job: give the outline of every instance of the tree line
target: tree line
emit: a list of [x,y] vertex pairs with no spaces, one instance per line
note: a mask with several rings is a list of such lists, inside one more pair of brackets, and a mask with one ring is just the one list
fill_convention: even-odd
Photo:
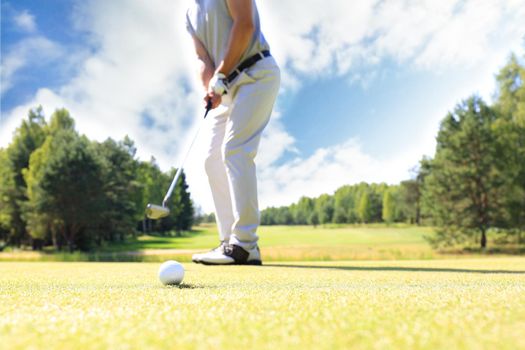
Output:
[[336,190],[333,195],[324,194],[316,198],[302,197],[297,203],[287,206],[267,208],[261,212],[261,225],[311,225],[316,226],[320,224],[337,223],[370,223],[385,222],[389,223],[400,222],[407,222],[419,224],[421,220],[419,206],[420,206],[419,185],[416,180],[407,180],[398,185],[376,184],[369,184],[364,182],[354,185],[345,185]]
[[487,235],[489,231],[498,232],[520,244],[522,233],[525,229],[525,66],[516,55],[512,55],[507,63],[496,76],[497,90],[494,103],[490,105],[479,96],[473,95],[460,103],[441,121],[434,157],[421,159],[414,178],[397,185],[363,183],[339,188],[334,194],[324,194],[316,198],[303,197],[298,202],[288,206],[267,208],[261,212],[261,223],[267,225],[281,224],[292,225],[339,223],[407,222],[419,224],[423,223],[436,226],[436,234],[428,240],[435,246],[454,245],[476,240],[483,249],[487,246]]
[[109,138],[103,142],[92,141],[75,130],[74,120],[66,109],[56,110],[47,123],[40,107],[29,112],[28,116],[15,131],[12,141],[6,148],[0,148],[0,241],[13,246],[32,245],[35,250],[51,244],[58,250],[91,250],[110,242],[122,241],[140,231],[151,231],[164,232],[186,230],[192,228],[194,209],[183,173],[176,187],[170,203],[172,209],[169,217],[156,222],[144,219],[144,210],[148,202],[160,203],[176,169],[163,173],[154,160],[140,162],[136,157],[136,149],[132,140],[128,136],[119,142]]

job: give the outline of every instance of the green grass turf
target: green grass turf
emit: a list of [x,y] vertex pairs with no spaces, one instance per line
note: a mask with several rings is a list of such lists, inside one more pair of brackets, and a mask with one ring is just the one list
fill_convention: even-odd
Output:
[[[320,227],[314,228],[310,226],[261,226],[258,233],[260,237],[259,243],[266,261],[296,260],[294,261],[315,260],[374,259],[421,259],[434,258],[435,254],[423,237],[432,233],[432,229],[427,227],[406,226],[388,227],[384,225],[376,226],[347,226]],[[218,237],[216,225],[204,225],[196,228],[194,232],[184,233],[182,237],[169,237],[143,236],[125,243],[107,247],[106,252],[119,252],[130,251],[143,252],[151,261],[156,256],[175,254],[174,257],[187,262],[192,252],[210,248],[218,245]],[[178,252],[169,250],[183,250]]]
[[[260,242],[261,247],[290,246],[294,247],[300,245],[338,246],[345,245],[379,245],[383,246],[396,245],[427,245],[422,236],[431,234],[432,229],[428,227],[406,226],[342,226],[320,227],[314,228],[310,226],[261,226],[259,230]],[[208,224],[199,226],[192,232],[185,232],[182,237],[171,237],[141,236],[136,240],[132,240],[126,243],[112,246],[108,249],[115,251],[149,249],[192,249],[207,248],[217,244],[218,238],[216,226]]]
[[512,349],[525,348],[525,257],[452,260],[368,261],[277,263],[260,267],[209,267],[187,263],[184,284],[180,287],[164,287],[156,280],[157,263],[36,263],[0,262],[0,345],[6,349],[229,349]]
[[[364,226],[350,225],[331,225],[327,227],[295,226],[263,226],[259,228],[260,244],[264,261],[320,261],[425,259],[491,256],[493,252],[463,254],[460,250],[445,253],[433,250],[423,237],[432,235],[432,228],[403,225],[386,226],[377,224]],[[193,232],[184,232],[181,237],[141,236],[122,243],[112,244],[90,254],[78,253],[42,253],[26,251],[8,251],[0,253],[0,261],[140,261],[159,262],[170,258],[189,263],[192,253],[205,251],[218,245],[218,236],[215,224],[197,226]],[[489,247],[494,245],[489,240]]]

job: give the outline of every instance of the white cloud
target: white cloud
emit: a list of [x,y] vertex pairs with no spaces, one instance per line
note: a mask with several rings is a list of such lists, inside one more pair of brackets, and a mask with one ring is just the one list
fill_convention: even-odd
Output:
[[32,15],[29,11],[25,10],[15,15],[13,19],[16,26],[20,29],[26,32],[32,32],[36,31],[37,28],[34,15]]
[[60,57],[63,53],[61,46],[54,42],[40,35],[36,35],[25,39],[18,43],[4,55],[2,55],[1,64],[1,93],[2,95],[11,88],[16,81],[16,73],[28,65],[40,65]]
[[[0,122],[0,146],[7,144],[13,131],[30,108],[42,103],[47,116],[57,107],[67,107],[76,119],[78,130],[99,141],[109,136],[118,139],[127,134],[136,141],[140,157],[147,160],[153,154],[162,167],[176,166],[196,128],[196,120],[201,117],[201,97],[195,80],[192,44],[184,28],[183,18],[187,2],[165,0],[135,1],[91,0],[79,3],[73,17],[76,29],[89,34],[88,44],[94,53],[78,55],[82,59],[70,81],[54,91],[44,88],[40,89],[31,101],[10,111]],[[290,1],[266,0],[258,2],[264,31],[272,47],[273,54],[281,64],[284,90],[299,93],[303,80],[336,75],[361,83],[365,87],[374,83],[373,77],[380,74],[380,62],[392,60],[426,70],[431,70],[490,62],[492,66],[519,44],[525,29],[525,0],[496,1],[453,0],[439,1],[334,1],[312,0]],[[284,204],[297,200],[301,194],[314,195],[332,191],[340,185],[364,180],[396,182],[405,177],[435,134],[436,117],[414,151],[382,161],[367,155],[355,140],[321,149],[307,157],[300,157],[295,145],[296,135],[289,135],[279,113],[275,113],[264,135],[257,160],[260,179],[261,206]],[[16,72],[28,65],[36,64],[31,57],[55,57],[49,53],[58,52],[56,44],[41,36],[35,35],[16,46],[2,58],[2,93],[16,82]],[[208,187],[202,165],[206,136],[204,131],[190,157],[187,169],[192,194],[206,212],[212,209]],[[283,164],[278,162],[287,151],[297,155],[294,161]],[[31,29],[30,20],[26,19],[26,28]],[[62,52],[64,57],[78,52]]]
[[[191,122],[198,99],[192,88],[192,67],[189,63],[191,55],[183,33],[177,27],[184,28],[182,24],[182,4],[156,0],[147,2],[126,2],[125,7],[121,2],[91,1],[83,4],[76,15],[77,27],[90,33],[92,46],[96,47],[96,52],[81,63],[74,77],[55,92],[75,116],[79,130],[95,140],[109,137],[120,138],[128,133],[139,145],[139,151],[146,159],[153,153],[164,167],[171,163],[171,156],[184,135],[183,131]],[[144,120],[146,115],[154,122],[150,128],[146,126]],[[38,94],[28,105],[41,104]],[[12,118],[19,119],[23,116],[11,114]]]
[[362,181],[375,182],[397,183],[408,178],[410,169],[417,164],[413,163],[421,156],[418,149],[405,154],[400,154],[394,158],[382,160],[371,157],[364,152],[358,140],[351,139],[344,143],[326,148],[317,149],[314,154],[306,158],[298,157],[287,163],[279,166],[275,166],[259,169],[260,199],[262,207],[271,206],[288,205],[297,200],[302,196],[314,197],[324,193],[332,193],[342,185],[357,183]]
[[493,56],[501,57],[501,50],[490,50],[495,47],[502,48],[506,55],[509,47],[519,46],[525,31],[525,0],[504,1],[494,0],[477,1],[473,0],[462,1],[454,0],[437,1],[433,0],[417,1],[330,1],[329,5],[322,0],[287,1],[267,0],[259,3],[264,29],[277,57],[293,71],[299,74],[318,75],[337,74],[344,75],[354,70],[376,65],[385,59],[393,59],[400,63],[409,63],[424,69],[443,69],[451,66],[472,65],[489,59]]

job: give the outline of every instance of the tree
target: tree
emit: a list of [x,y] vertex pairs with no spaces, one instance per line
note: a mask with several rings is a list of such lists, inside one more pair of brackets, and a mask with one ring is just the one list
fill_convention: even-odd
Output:
[[[148,202],[160,203],[175,170],[164,174],[153,159],[149,162],[140,162],[135,159],[136,149],[132,140],[127,136],[121,141],[107,140],[101,143],[90,141],[75,130],[75,121],[66,109],[56,110],[46,124],[41,108],[30,111],[29,116],[16,131],[12,143],[5,149],[0,149],[0,244],[18,245],[31,243],[54,244],[59,250],[64,248],[88,250],[107,242],[124,240],[129,234],[134,234],[137,222],[144,217],[144,209]],[[193,222],[194,209],[183,172],[169,203],[172,208],[170,217],[149,224],[156,230],[161,231],[190,229]]]
[[[105,241],[123,241],[126,237],[134,232],[135,224],[144,214],[143,208],[137,209],[137,193],[141,193],[140,189],[140,185],[136,179],[136,174],[138,166],[134,158],[135,152],[134,144],[127,136],[123,141],[117,142],[111,139],[108,139],[101,143],[91,143],[102,163],[102,171],[104,199],[102,203],[104,208],[100,223],[94,238],[99,246]],[[141,212],[139,217],[137,211]]]
[[316,211],[312,211],[308,220],[308,224],[312,225],[315,229],[319,224],[320,223],[319,220],[318,213]]
[[370,200],[370,195],[368,190],[364,190],[361,194],[359,201],[358,212],[358,216],[362,224],[363,223],[368,223],[370,220],[371,215],[370,214],[371,209]]
[[11,171],[8,160],[7,153],[6,149],[0,147],[0,240],[2,243],[2,247],[7,241],[8,243],[11,233],[11,220],[12,216],[8,190],[14,188],[13,183],[13,178],[11,175]]
[[411,223],[420,224],[421,210],[421,193],[420,189],[421,185],[421,178],[418,173],[417,179],[411,180],[406,180],[401,182],[398,200],[399,205],[404,217]]
[[384,193],[390,188],[384,183],[377,184],[373,183],[369,185],[370,216],[369,222],[382,222],[382,211],[383,199]]
[[28,171],[24,173],[29,189],[28,193],[31,211],[31,228],[33,235],[42,235],[39,231],[47,226],[53,234],[55,243],[59,249],[64,244],[72,251],[77,248],[84,250],[91,248],[91,232],[99,227],[106,208],[104,201],[103,164],[87,138],[79,136],[73,129],[53,130],[43,146],[32,154]]
[[396,203],[392,189],[388,189],[390,190],[385,191],[383,196],[382,213],[382,218],[386,223],[390,224],[395,221],[396,217]]
[[[143,224],[144,230],[153,230],[159,232],[167,232],[175,229],[179,233],[184,230],[190,230],[193,224],[194,214],[194,210],[184,172],[182,172],[173,192],[169,203],[170,213],[168,217],[155,221],[148,220],[143,216],[144,220]],[[142,213],[144,213],[144,209],[148,203],[162,203],[166,191],[175,174],[176,169],[171,169],[170,173],[163,173],[158,166],[154,158],[147,162],[140,162],[138,166],[137,178],[136,179],[140,186],[142,194],[137,197],[143,201],[139,206]]]
[[26,219],[25,206],[27,202],[27,186],[22,174],[23,170],[28,167],[30,157],[33,151],[40,147],[44,141],[46,136],[46,124],[41,107],[29,111],[27,120],[23,120],[21,126],[17,128],[14,134],[13,140],[6,150],[2,160],[2,173],[0,179],[0,216],[4,227],[8,227],[9,233],[7,239],[10,244],[18,246],[24,243],[29,243],[30,237],[26,229],[27,223]]
[[274,225],[276,224],[274,210],[276,209],[272,207],[269,207],[261,211],[260,220],[260,224],[263,225]]
[[[174,227],[178,233],[179,232],[185,230],[190,230],[192,226],[193,222],[194,212],[193,204],[191,200],[184,172],[182,171],[181,175],[175,187],[172,197],[171,204],[172,208],[170,217],[174,220]],[[173,168],[172,172],[173,176],[176,171],[177,170]]]
[[436,154],[430,165],[431,170],[425,181],[425,193],[427,206],[431,212],[436,224],[441,228],[441,232],[436,239],[435,244],[442,243],[449,244],[464,240],[464,236],[479,233],[479,241],[482,248],[486,248],[487,240],[487,230],[497,222],[501,215],[501,205],[502,177],[495,167],[498,147],[492,128],[497,117],[496,113],[479,98],[474,96],[457,106],[453,113],[449,113],[442,123],[438,134]]
[[334,219],[333,217],[335,223],[346,223],[353,222],[355,219],[353,213],[355,206],[355,186],[343,186],[336,190],[334,194]]
[[501,148],[497,160],[497,165],[505,180],[505,200],[507,211],[507,217],[503,226],[517,231],[517,240],[520,241],[520,233],[525,230],[525,65],[520,63],[516,56],[512,55],[508,63],[502,69],[497,76],[498,89],[497,94],[497,99],[495,107],[500,117],[496,122],[494,129],[496,137]]
[[332,222],[332,219],[334,211],[333,201],[333,197],[327,194],[320,195],[315,201],[315,210],[317,213],[320,224],[324,224]]
[[291,210],[293,218],[293,223],[299,225],[304,225],[308,224],[309,217],[314,210],[314,204],[312,199],[307,197],[302,196],[299,200],[297,204],[291,206]]
[[139,162],[137,170],[136,179],[140,186],[140,195],[136,195],[136,200],[140,202],[136,203],[137,208],[142,208],[142,210],[139,217],[142,217],[142,226],[143,232],[154,230],[158,231],[162,230],[160,222],[166,219],[155,221],[146,219],[144,211],[148,203],[161,203],[170,180],[168,176],[162,173],[156,162],[155,158],[151,157],[150,161],[143,161]]

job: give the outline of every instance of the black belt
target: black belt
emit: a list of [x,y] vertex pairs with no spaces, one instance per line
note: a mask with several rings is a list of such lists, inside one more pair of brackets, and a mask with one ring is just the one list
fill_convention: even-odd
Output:
[[239,64],[235,70],[226,77],[226,81],[228,85],[229,84],[244,70],[252,66],[257,62],[262,59],[271,55],[269,50],[264,50],[246,59],[240,64]]

